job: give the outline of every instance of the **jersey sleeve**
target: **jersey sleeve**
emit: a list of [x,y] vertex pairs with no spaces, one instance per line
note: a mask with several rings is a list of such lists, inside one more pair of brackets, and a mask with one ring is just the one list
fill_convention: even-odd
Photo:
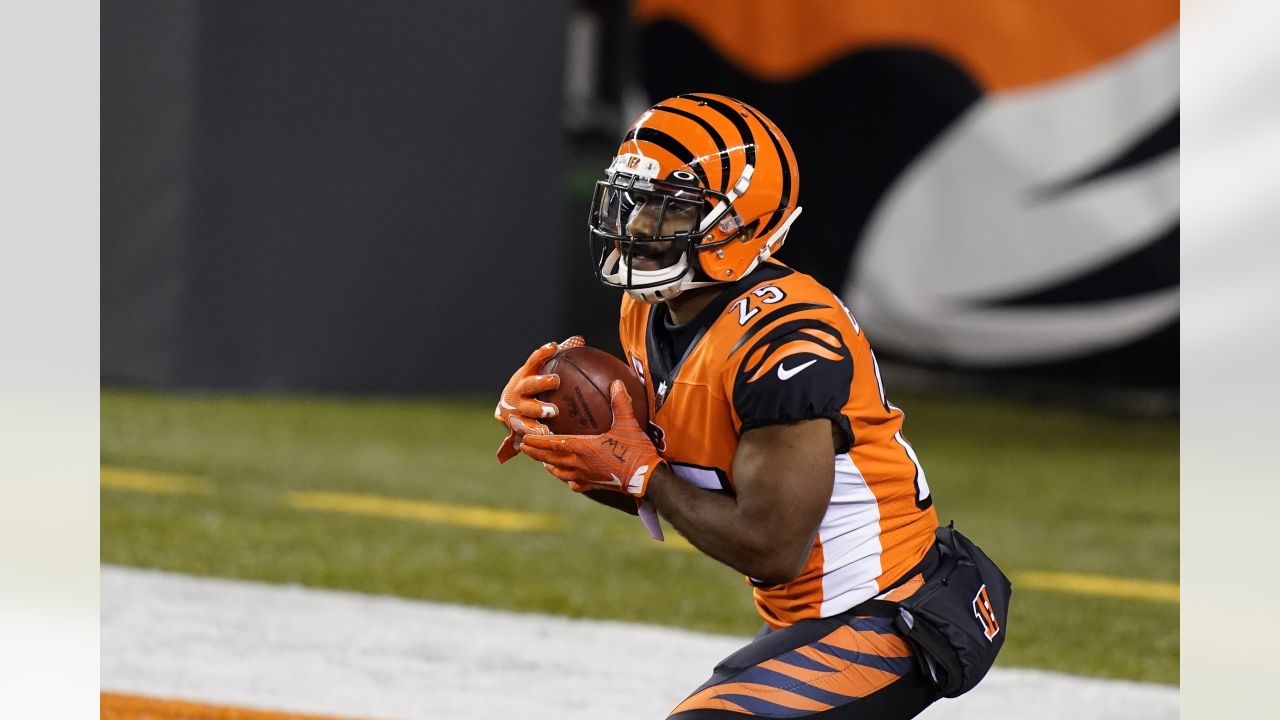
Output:
[[851,427],[842,410],[848,401],[853,375],[852,353],[837,330],[819,319],[799,319],[781,324],[752,339],[733,371],[732,390],[733,407],[741,422],[740,432],[763,426],[821,418],[829,418],[842,435],[843,440],[835,450],[839,453],[847,452],[853,443]]

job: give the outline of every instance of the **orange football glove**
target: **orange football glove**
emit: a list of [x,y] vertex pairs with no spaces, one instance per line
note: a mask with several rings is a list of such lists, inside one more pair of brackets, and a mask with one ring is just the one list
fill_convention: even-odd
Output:
[[582,346],[586,343],[581,336],[573,336],[561,343],[547,343],[534,351],[519,370],[509,380],[494,411],[494,418],[507,426],[510,432],[495,454],[501,464],[518,454],[521,437],[526,434],[547,434],[550,430],[536,419],[554,416],[559,412],[554,405],[536,400],[533,396],[541,392],[559,387],[559,378],[555,375],[536,375],[541,365],[559,350]]
[[568,484],[576,493],[591,489],[606,489],[624,493],[638,499],[644,497],[651,475],[663,461],[649,437],[640,427],[634,413],[631,400],[621,380],[614,380],[609,388],[614,420],[611,429],[602,435],[529,435],[522,440],[520,451],[545,465],[550,473]]

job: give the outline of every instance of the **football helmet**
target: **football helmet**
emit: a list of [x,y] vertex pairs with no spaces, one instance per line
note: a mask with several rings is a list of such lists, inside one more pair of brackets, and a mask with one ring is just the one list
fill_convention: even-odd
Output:
[[791,224],[802,211],[798,205],[799,175],[794,153],[782,132],[760,112],[738,100],[720,95],[695,93],[664,100],[643,113],[628,130],[603,179],[596,183],[589,219],[589,240],[597,278],[604,284],[626,290],[636,300],[652,304],[669,300],[688,289],[741,279],[782,246]]

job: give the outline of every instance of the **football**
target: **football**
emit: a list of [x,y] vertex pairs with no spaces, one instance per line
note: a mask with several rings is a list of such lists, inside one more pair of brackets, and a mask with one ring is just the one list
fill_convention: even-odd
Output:
[[539,370],[540,374],[557,374],[561,380],[558,388],[538,394],[537,399],[557,405],[559,415],[541,420],[555,434],[596,435],[605,433],[612,427],[613,419],[609,388],[615,379],[622,379],[632,400],[635,414],[640,427],[648,431],[648,411],[647,394],[642,383],[624,362],[607,352],[591,347],[583,346],[560,351],[544,363]]

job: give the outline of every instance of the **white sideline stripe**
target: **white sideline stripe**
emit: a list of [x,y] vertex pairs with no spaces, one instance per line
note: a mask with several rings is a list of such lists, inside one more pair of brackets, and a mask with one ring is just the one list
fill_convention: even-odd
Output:
[[[101,680],[102,690],[263,709],[391,720],[444,717],[481,720],[496,717],[576,719],[659,719],[708,676],[715,663],[744,644],[747,639],[620,622],[576,620],[352,593],[195,577],[104,565],[101,571]],[[960,699],[940,701],[920,716],[931,720],[1068,719],[1178,718],[1179,694],[1177,687],[1076,677],[1041,671],[996,668],[978,688]]]

